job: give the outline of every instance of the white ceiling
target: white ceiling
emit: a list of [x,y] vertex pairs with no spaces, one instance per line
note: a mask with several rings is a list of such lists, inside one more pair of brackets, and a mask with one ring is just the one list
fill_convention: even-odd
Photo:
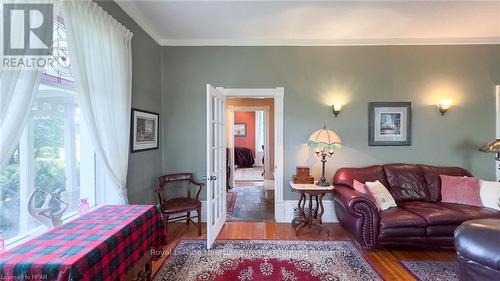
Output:
[[282,1],[187,1],[117,0],[118,5],[128,14],[161,45],[180,45],[184,46],[219,45],[253,46],[268,45],[383,45],[416,44],[467,44],[500,43],[500,1],[481,2],[477,1],[460,2],[450,1]]

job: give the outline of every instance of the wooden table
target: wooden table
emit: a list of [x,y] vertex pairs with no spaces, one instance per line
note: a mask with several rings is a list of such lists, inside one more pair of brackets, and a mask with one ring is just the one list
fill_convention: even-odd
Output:
[[[318,186],[314,184],[296,184],[290,181],[290,185],[293,191],[300,193],[300,198],[298,204],[299,216],[292,220],[292,225],[295,229],[297,236],[304,227],[316,227],[320,229],[320,232],[324,232],[329,237],[329,231],[322,223],[322,216],[324,212],[323,197],[328,193],[332,193],[334,189],[334,186]],[[308,201],[308,213],[305,209],[306,201]],[[313,209],[313,198],[315,202]],[[307,196],[309,196],[309,200],[307,200]]]

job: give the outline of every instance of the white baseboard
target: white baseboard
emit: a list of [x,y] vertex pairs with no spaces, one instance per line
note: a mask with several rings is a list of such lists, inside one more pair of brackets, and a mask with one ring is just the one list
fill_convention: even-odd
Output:
[[[323,222],[338,222],[338,220],[335,213],[333,201],[329,200],[324,200],[323,203],[324,209],[324,213],[322,217]],[[285,218],[283,222],[291,222],[294,217],[294,209],[297,208],[298,202],[298,200],[286,200],[288,201],[284,201],[284,211],[285,215],[284,218]],[[307,205],[306,203],[306,207],[307,209]]]
[[[275,209],[275,216],[276,222],[285,223],[290,223],[294,217],[294,208],[297,208],[298,200],[286,200],[284,201],[276,202]],[[324,200],[323,203],[325,210],[323,216],[323,222],[338,222],[335,212],[334,208],[333,201],[329,200]],[[202,201],[202,211],[201,218],[202,222],[206,222],[206,216],[207,208],[206,201]]]
[[287,220],[286,209],[286,201],[277,201],[279,202],[275,202],[275,218],[276,222],[291,222],[291,220]]
[[205,223],[206,222],[207,206],[207,201],[202,201],[201,217],[201,221]]

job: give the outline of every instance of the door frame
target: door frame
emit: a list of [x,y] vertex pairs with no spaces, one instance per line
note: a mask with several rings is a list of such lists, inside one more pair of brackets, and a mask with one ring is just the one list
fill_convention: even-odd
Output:
[[281,222],[285,220],[284,186],[283,177],[284,161],[283,157],[284,127],[284,87],[268,88],[232,88],[216,87],[226,98],[230,97],[235,98],[274,98],[274,154],[274,181],[275,203],[275,222]]
[[[270,106],[265,105],[261,106],[240,106],[230,105],[227,107],[229,112],[227,120],[228,129],[227,136],[229,141],[225,143],[230,149],[230,155],[234,155],[234,144],[235,140],[233,132],[234,130],[234,126],[235,112],[252,112],[263,111],[265,116],[265,129],[264,136],[265,134],[264,151],[264,167],[265,171],[264,180],[268,177],[269,179],[269,173],[272,173],[273,167],[269,166],[270,160],[269,150],[270,144],[270,131],[268,127],[270,123]],[[230,161],[231,171],[234,171],[231,175],[231,186],[234,186],[235,182],[234,176],[235,166],[234,157],[230,157]]]

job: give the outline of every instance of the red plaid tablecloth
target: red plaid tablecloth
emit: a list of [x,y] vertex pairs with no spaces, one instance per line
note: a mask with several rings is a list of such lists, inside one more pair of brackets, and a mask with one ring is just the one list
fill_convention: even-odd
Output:
[[122,279],[131,268],[151,249],[160,250],[166,241],[166,230],[158,209],[151,205],[131,205],[127,206],[103,206],[37,237],[0,255],[0,280],[118,280]]

